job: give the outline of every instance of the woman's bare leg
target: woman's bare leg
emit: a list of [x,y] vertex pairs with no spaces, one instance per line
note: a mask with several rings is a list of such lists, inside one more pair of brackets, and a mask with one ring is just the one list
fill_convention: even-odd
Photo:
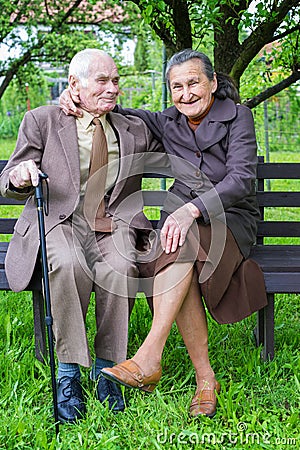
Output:
[[195,270],[194,272],[189,291],[176,317],[176,321],[178,329],[181,334],[196,372],[196,377],[197,387],[200,389],[214,389],[215,383],[215,375],[211,367],[208,354],[208,334],[206,314],[204,306],[201,299],[201,294]]
[[142,368],[145,375],[150,375],[159,369],[163,350],[172,325],[176,318],[189,291],[193,276],[193,263],[175,263],[162,270],[156,277],[154,283],[154,291],[153,300],[154,312],[152,324],[150,331],[145,340],[132,359]]

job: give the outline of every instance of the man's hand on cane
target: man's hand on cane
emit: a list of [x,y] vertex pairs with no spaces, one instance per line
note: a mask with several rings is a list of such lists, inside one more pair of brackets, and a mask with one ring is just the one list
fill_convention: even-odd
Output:
[[17,189],[23,189],[31,186],[36,187],[39,182],[39,174],[42,172],[38,168],[36,164],[33,160],[28,160],[20,163],[10,171],[9,176],[9,180],[12,185]]

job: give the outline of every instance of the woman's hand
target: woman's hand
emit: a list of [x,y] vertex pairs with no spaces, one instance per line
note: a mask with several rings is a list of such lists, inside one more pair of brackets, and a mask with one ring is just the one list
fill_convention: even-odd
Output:
[[66,115],[73,115],[77,117],[82,117],[82,110],[76,106],[76,99],[78,102],[78,99],[73,96],[70,89],[65,89],[61,94],[59,98],[59,105],[60,107]]
[[161,244],[164,251],[168,254],[177,250],[178,246],[182,246],[184,243],[189,229],[196,218],[200,217],[201,213],[195,205],[191,203],[188,203],[183,206],[179,208],[172,214],[165,221],[161,231]]

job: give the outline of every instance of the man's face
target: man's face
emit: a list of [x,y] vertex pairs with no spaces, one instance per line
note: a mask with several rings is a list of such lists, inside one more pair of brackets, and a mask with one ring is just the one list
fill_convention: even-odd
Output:
[[197,59],[192,59],[188,61],[172,67],[169,74],[170,88],[173,102],[175,107],[183,114],[190,118],[195,118],[203,114],[210,104],[211,98],[217,87],[216,75],[211,82],[203,71],[201,62]]
[[113,110],[116,104],[116,101],[119,94],[119,77],[117,68],[112,58],[107,55],[100,55],[95,57],[90,65],[89,74],[86,88],[79,81],[75,82],[77,87],[80,107],[97,117],[109,112]]

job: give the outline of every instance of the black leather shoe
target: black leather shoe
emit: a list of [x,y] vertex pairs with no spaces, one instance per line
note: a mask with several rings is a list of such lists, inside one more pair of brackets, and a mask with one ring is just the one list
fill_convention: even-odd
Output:
[[59,380],[57,389],[58,411],[58,418],[61,423],[70,422],[74,422],[80,419],[84,416],[86,410],[83,398],[82,388],[80,382],[75,378],[64,376]]
[[100,375],[98,379],[97,390],[98,400],[103,403],[108,400],[109,407],[113,412],[117,412],[124,411],[125,407],[124,401],[120,387],[116,384],[106,379],[101,375]]

